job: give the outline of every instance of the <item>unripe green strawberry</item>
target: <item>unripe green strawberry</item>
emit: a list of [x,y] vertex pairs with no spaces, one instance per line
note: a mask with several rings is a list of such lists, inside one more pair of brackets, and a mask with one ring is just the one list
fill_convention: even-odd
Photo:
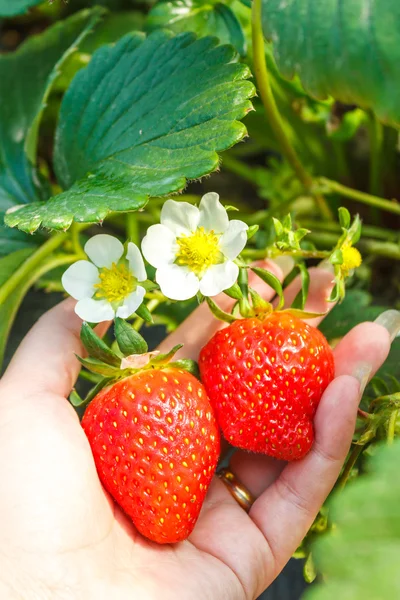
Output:
[[273,312],[263,320],[251,318],[236,321],[225,329],[217,332],[201,351],[199,365],[203,382],[215,411],[220,426],[227,440],[235,446],[286,460],[300,459],[309,451],[314,440],[313,419],[323,392],[334,376],[334,363],[332,351],[321,332],[287,312]]
[[167,366],[161,369],[146,369],[119,381],[97,395],[86,410],[82,424],[90,443],[101,482],[115,500],[131,518],[140,533],[157,543],[174,543],[188,538],[195,524],[218,461],[220,446],[219,434],[213,411],[203,387],[195,377],[186,371]]

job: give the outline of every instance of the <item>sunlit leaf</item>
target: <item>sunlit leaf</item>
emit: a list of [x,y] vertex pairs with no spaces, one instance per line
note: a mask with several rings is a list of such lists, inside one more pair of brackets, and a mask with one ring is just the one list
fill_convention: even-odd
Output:
[[208,37],[197,40],[191,33],[173,37],[166,31],[156,31],[147,38],[139,34],[127,35],[113,47],[103,47],[95,53],[88,67],[77,74],[63,99],[55,147],[55,168],[59,182],[67,190],[47,202],[20,208],[6,216],[7,224],[33,233],[39,226],[55,229],[65,229],[74,221],[99,222],[112,211],[137,210],[145,204],[149,196],[163,195],[184,189],[187,179],[196,179],[216,169],[219,163],[217,152],[228,148],[244,138],[247,129],[238,121],[252,108],[249,98],[254,94],[254,85],[246,80],[250,73],[247,66],[235,62],[234,50],[228,46],[217,46],[216,40]]

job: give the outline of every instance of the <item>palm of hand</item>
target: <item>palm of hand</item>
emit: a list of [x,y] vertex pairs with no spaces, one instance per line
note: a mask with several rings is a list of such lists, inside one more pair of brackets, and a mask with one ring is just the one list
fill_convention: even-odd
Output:
[[[139,599],[166,598],[244,600],[254,598],[273,580],[301,540],[335,481],[348,448],[354,427],[359,385],[350,374],[359,362],[369,360],[373,372],[384,359],[389,345],[387,332],[378,325],[365,324],[352,331],[335,350],[337,378],[328,388],[316,416],[316,443],[311,453],[304,459],[287,467],[267,457],[237,453],[233,460],[234,471],[257,497],[249,516],[239,507],[219,479],[214,479],[195,530],[189,540],[174,546],[159,546],[147,541],[135,532],[133,525],[104,492],[98,479],[89,445],[73,409],[65,400],[79,369],[72,352],[81,353],[78,336],[80,323],[73,313],[73,304],[68,301],[49,312],[27,337],[1,382],[0,397],[0,478],[5,484],[0,499],[0,513],[3,517],[0,532],[0,551],[9,576],[1,577],[5,591],[0,597],[11,597],[17,582],[32,595],[41,593],[43,598],[110,598],[117,600],[133,595]],[[194,356],[217,326],[201,306],[174,335],[179,342],[186,342],[185,354]],[[308,310],[322,311],[330,280],[329,273],[314,272]],[[289,298],[297,292],[295,282],[288,291]],[[170,339],[164,346],[171,347],[176,340]]]

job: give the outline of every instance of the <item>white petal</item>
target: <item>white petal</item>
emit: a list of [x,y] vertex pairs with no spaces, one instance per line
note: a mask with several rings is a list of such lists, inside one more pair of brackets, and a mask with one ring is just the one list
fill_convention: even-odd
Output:
[[187,235],[196,230],[199,222],[200,213],[198,208],[186,202],[178,202],[171,200],[167,200],[162,207],[161,216],[161,224],[167,227],[177,236]]
[[116,315],[121,318],[127,318],[131,316],[139,307],[142,303],[143,299],[145,295],[145,290],[142,286],[138,286],[135,291],[130,294],[124,301],[122,305],[117,309]]
[[111,320],[115,317],[115,313],[110,303],[106,299],[97,300],[90,298],[85,298],[78,302],[75,308],[76,313],[82,320],[95,323]]
[[206,231],[212,230],[216,233],[223,233],[227,230],[229,223],[228,215],[226,210],[219,201],[219,195],[213,191],[204,195],[201,200],[199,208],[200,214],[199,226],[203,226]]
[[234,262],[228,261],[222,264],[214,265],[209,268],[200,282],[200,292],[205,296],[214,296],[233,285],[237,279],[239,271],[239,268]]
[[147,231],[147,233],[142,242],[142,252],[147,261],[153,266],[157,268],[167,264],[171,264],[175,261],[176,241],[176,236],[166,225],[157,224],[150,227]]
[[121,242],[113,236],[105,234],[99,234],[89,239],[85,245],[84,250],[92,262],[98,267],[111,267],[112,263],[117,263],[123,254],[124,248]]
[[227,231],[220,237],[220,248],[224,255],[231,260],[234,260],[244,248],[247,242],[247,236],[246,232],[248,227],[245,223],[239,220],[230,220]]
[[98,270],[91,262],[84,260],[80,260],[70,266],[64,273],[61,280],[63,286],[69,295],[78,300],[85,298],[91,298],[95,291],[94,286],[99,280]]
[[182,267],[174,264],[164,266],[156,271],[156,280],[160,287],[163,294],[168,298],[175,300],[185,300],[194,297],[199,290],[199,281],[195,274],[186,267]]
[[147,279],[147,275],[144,263],[143,258],[138,247],[133,243],[129,241],[127,252],[127,259],[129,263],[130,269],[138,281],[144,281]]

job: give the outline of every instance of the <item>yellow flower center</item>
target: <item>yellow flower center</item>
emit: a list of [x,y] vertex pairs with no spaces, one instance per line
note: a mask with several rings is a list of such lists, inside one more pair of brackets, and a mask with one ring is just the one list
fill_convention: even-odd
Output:
[[94,286],[97,290],[95,294],[95,298],[100,299],[105,299],[110,303],[123,301],[136,287],[136,280],[125,264],[116,265],[114,262],[110,268],[102,268],[99,274],[100,282]]
[[362,258],[360,252],[355,248],[351,246],[346,246],[341,248],[343,258],[343,262],[341,266],[341,270],[347,273],[348,272],[360,266],[362,262]]
[[177,238],[177,243],[179,248],[176,257],[176,264],[183,266],[187,266],[198,276],[202,275],[210,266],[224,262],[224,257],[219,247],[219,237],[212,231],[206,232],[202,226],[189,235]]

